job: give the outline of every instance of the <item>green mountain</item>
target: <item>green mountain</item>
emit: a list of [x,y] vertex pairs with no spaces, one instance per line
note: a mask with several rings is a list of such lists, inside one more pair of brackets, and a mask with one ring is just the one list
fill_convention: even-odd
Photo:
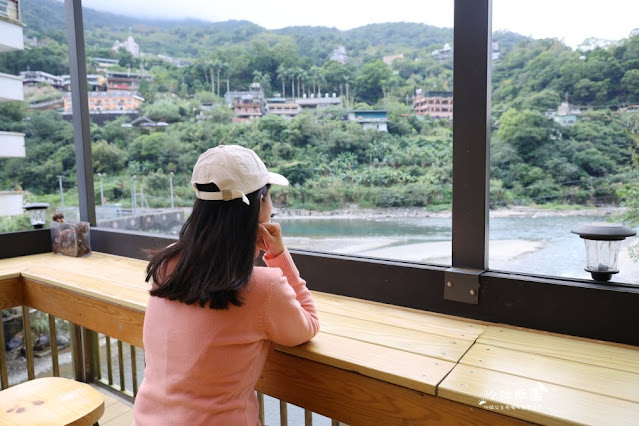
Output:
[[[236,44],[248,43],[258,36],[270,35],[292,39],[296,45],[298,54],[312,58],[316,64],[326,60],[335,47],[345,45],[350,56],[357,56],[373,46],[377,54],[391,54],[406,48],[420,48],[452,42],[454,30],[413,23],[395,23],[373,24],[346,31],[324,27],[289,27],[271,31],[247,21],[208,22],[197,20],[168,20],[148,19],[121,15],[84,8],[85,39],[88,47],[109,48],[116,39],[125,39],[130,30],[144,52],[182,57],[196,57],[209,51],[213,47],[226,47]],[[25,0],[23,4],[24,21],[27,25],[26,36],[49,37],[63,44],[66,36],[64,3],[54,0]]]

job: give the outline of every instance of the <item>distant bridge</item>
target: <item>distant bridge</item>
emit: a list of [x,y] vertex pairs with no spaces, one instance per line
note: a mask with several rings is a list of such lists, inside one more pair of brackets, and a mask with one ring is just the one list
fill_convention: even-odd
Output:
[[168,209],[152,210],[146,209],[142,210],[138,209],[135,213],[129,209],[122,209],[118,217],[106,219],[98,220],[97,226],[116,229],[143,231],[152,231],[160,233],[167,233],[184,224],[185,220],[185,209]]

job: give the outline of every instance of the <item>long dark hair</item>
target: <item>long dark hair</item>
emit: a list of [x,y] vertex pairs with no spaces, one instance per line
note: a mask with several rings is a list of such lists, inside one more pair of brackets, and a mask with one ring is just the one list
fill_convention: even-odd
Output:
[[[262,197],[266,196],[270,185],[266,186],[246,196],[251,204],[247,205],[240,199],[225,201],[196,200],[191,214],[181,229],[177,243],[154,253],[147,268],[146,282],[153,278],[154,285],[150,293],[153,296],[180,301],[190,305],[197,303],[202,307],[206,305],[213,309],[227,309],[230,304],[241,306],[242,301],[238,293],[250,280],[255,260],[259,214]],[[175,267],[170,275],[164,277],[168,260],[178,257]],[[198,185],[198,190],[212,192],[220,191],[215,184]]]

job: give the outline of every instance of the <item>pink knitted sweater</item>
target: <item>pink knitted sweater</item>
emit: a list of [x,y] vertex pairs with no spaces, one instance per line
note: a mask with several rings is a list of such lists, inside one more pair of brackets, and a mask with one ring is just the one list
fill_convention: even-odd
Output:
[[[288,346],[298,345],[311,339],[320,329],[314,302],[289,253],[286,249],[282,254],[272,259],[264,258],[267,267],[255,267],[250,284],[240,291],[244,306],[238,307],[232,305],[226,310],[216,310],[150,296],[145,316],[143,334],[146,366],[144,379],[137,394],[134,410],[134,425],[252,425],[259,425],[257,401],[254,388],[265,362],[271,341]],[[166,274],[170,274],[173,265],[169,264]]]

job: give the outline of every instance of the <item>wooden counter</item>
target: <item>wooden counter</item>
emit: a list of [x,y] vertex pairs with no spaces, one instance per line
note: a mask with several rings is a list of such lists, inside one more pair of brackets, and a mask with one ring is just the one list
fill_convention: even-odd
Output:
[[[517,419],[544,424],[636,424],[639,418],[639,348],[592,341],[484,323],[317,292],[313,292],[320,316],[321,331],[310,343],[291,348],[276,346],[270,355],[257,388],[263,392],[349,424],[439,424],[443,423],[488,424],[513,424]],[[94,252],[88,257],[72,258],[50,253],[0,260],[0,308],[25,304],[142,348],[142,327],[149,286],[144,281],[146,262]]]

